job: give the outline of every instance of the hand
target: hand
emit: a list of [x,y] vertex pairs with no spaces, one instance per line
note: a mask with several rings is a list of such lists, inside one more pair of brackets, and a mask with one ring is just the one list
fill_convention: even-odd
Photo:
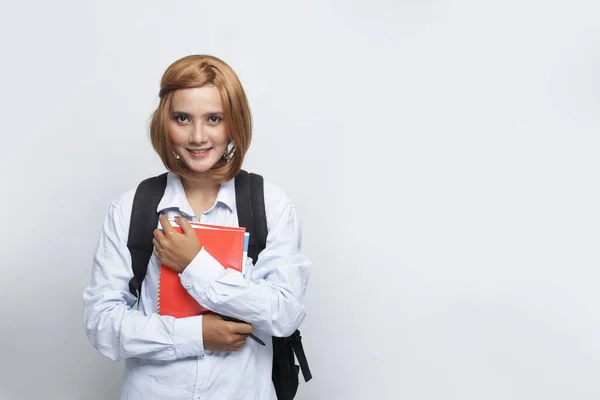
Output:
[[205,313],[202,318],[202,331],[204,347],[206,350],[223,352],[236,351],[244,345],[247,337],[252,331],[252,326],[244,322],[229,322],[224,320],[219,316],[213,313]]
[[159,219],[161,225],[163,229],[155,229],[153,243],[155,247],[154,253],[159,261],[163,264],[178,272],[182,272],[196,256],[202,248],[194,229],[185,218],[176,217],[176,222],[182,227],[183,235],[176,231],[170,223],[167,217],[163,215]]

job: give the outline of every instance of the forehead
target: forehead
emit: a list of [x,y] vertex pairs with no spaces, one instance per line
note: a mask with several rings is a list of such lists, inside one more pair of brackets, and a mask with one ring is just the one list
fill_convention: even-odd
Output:
[[208,111],[213,112],[222,111],[222,104],[219,91],[217,87],[211,85],[197,88],[189,88],[176,90],[173,95],[171,103],[171,111],[184,111],[192,113],[202,113]]

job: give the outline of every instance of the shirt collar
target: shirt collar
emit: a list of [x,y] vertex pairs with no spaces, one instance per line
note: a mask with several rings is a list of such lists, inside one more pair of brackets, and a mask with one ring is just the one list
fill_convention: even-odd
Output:
[[[167,182],[164,194],[157,207],[157,212],[159,213],[165,209],[174,208],[178,209],[182,212],[190,216],[195,216],[194,212],[188,201],[181,181],[179,176],[169,171],[167,175]],[[222,183],[217,195],[215,205],[222,204],[226,206],[230,212],[233,212],[235,208],[235,192],[234,179]]]

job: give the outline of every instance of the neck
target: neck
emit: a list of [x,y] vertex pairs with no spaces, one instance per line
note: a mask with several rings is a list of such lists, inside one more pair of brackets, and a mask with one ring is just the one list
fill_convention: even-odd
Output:
[[220,183],[215,180],[209,173],[204,175],[192,178],[181,178],[182,183],[187,197],[193,199],[204,199],[216,196],[220,187]]

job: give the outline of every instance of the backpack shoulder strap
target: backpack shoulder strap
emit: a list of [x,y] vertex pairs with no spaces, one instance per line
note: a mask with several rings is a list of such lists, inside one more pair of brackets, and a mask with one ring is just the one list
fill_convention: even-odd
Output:
[[129,291],[134,295],[139,298],[142,282],[146,276],[147,267],[153,251],[153,233],[157,226],[158,218],[157,208],[163,196],[166,187],[167,179],[167,173],[162,174],[142,181],[138,186],[134,198],[131,215],[129,232],[127,246],[131,254],[132,262],[132,267],[134,275],[129,284]]
[[239,226],[244,227],[250,234],[248,248],[248,254],[252,259],[254,263],[256,263],[260,252],[265,248],[268,231],[265,211],[263,181],[262,176],[242,170],[240,170],[235,179],[236,204]]
[[252,211],[254,222],[254,231],[256,239],[256,245],[259,252],[265,249],[268,231],[264,195],[264,181],[262,176],[254,173],[249,173],[250,183],[250,192]]

